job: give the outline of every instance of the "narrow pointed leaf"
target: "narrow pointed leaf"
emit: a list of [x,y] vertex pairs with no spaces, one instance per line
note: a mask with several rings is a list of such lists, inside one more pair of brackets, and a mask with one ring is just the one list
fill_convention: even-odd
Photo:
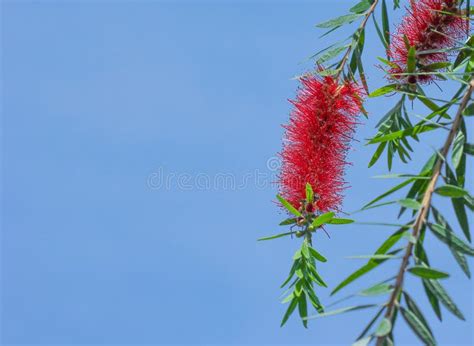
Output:
[[401,310],[402,315],[407,323],[418,337],[422,340],[424,344],[429,345],[436,345],[435,341],[430,333],[419,319],[410,311],[402,307]]
[[474,256],[474,248],[473,248],[459,238],[448,228],[446,228],[450,226],[436,224],[428,223],[429,228],[438,239],[445,243],[454,250],[462,253],[467,255]]
[[[338,285],[331,293],[332,296],[334,294],[358,278],[362,276],[376,267],[380,264],[387,260],[385,259],[372,259],[367,262],[368,263],[351,274]],[[398,230],[394,233],[379,247],[375,253],[375,255],[380,255],[387,254],[388,250],[401,239],[405,231],[403,228]],[[397,252],[392,252],[390,254],[394,254]]]
[[295,296],[290,303],[282,320],[281,323],[280,327],[283,327],[286,322],[293,312],[297,306],[298,304],[298,300]]
[[292,205],[282,197],[279,195],[276,196],[280,202],[289,212],[298,217],[300,217],[302,216],[300,212]]
[[414,314],[433,337],[433,334],[431,328],[430,328],[426,319],[423,315],[420,309],[415,302],[410,296],[409,294],[404,291],[403,294],[404,297],[407,305],[408,310]]
[[257,241],[263,241],[275,239],[287,236],[292,234],[295,232],[287,232],[285,233],[278,234],[271,236],[265,237],[257,239]]
[[291,225],[291,224],[295,224],[297,220],[296,218],[289,218],[284,220],[278,225],[282,226]]
[[312,316],[310,316],[306,319],[311,319],[325,317],[331,316],[339,314],[363,309],[375,307],[378,305],[374,304],[367,304],[365,305],[352,306],[329,311],[318,315]]
[[307,203],[311,203],[313,202],[314,194],[311,184],[307,183],[306,186],[306,199]]
[[409,179],[397,185],[384,193],[371,201],[365,205],[362,209],[363,210],[382,199],[395,192],[401,189],[415,180],[413,179]]
[[312,247],[308,247],[309,250],[312,256],[313,257],[319,261],[322,262],[327,262],[327,259]]
[[442,196],[453,198],[458,198],[463,197],[468,194],[464,189],[458,186],[452,185],[446,184],[448,185],[441,186],[435,189],[435,193],[436,193]]
[[398,84],[391,84],[379,88],[375,90],[371,93],[369,95],[370,98],[378,97],[395,91],[398,86]]
[[328,224],[336,225],[347,224],[354,223],[355,221],[351,219],[341,218],[333,218],[326,223]]
[[449,277],[449,274],[430,268],[422,266],[415,266],[408,269],[408,271],[414,275],[418,276],[425,279],[443,279]]
[[300,317],[302,320],[303,325],[306,329],[307,327],[307,306],[306,295],[303,291],[302,293],[298,299],[298,308]]
[[314,219],[310,227],[314,229],[328,222],[334,217],[335,213],[333,212],[328,212],[321,215],[320,215]]
[[357,14],[350,14],[341,16],[318,24],[317,23],[316,27],[321,28],[333,28],[338,27],[342,25],[350,23],[361,17],[361,14],[355,13]]
[[421,208],[421,203],[413,199],[407,198],[399,200],[398,199],[397,203],[406,208],[417,210]]
[[391,285],[385,283],[381,284],[378,284],[362,291],[358,295],[365,296],[375,296],[385,294],[390,292],[393,290]]
[[359,340],[365,336],[370,329],[372,327],[383,312],[385,308],[386,307],[382,307],[377,313],[369,322],[368,324],[361,333],[357,339]]
[[379,325],[375,332],[375,336],[380,337],[386,336],[387,335],[391,332],[392,326],[392,324],[390,320],[386,318],[384,318]]
[[462,320],[466,320],[464,316],[457,306],[444,289],[438,281],[434,280],[424,280],[432,293],[433,293],[446,308],[456,316]]

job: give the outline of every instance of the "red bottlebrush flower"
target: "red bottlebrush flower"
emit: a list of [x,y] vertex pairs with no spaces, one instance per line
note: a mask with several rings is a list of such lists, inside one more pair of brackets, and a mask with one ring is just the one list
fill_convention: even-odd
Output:
[[349,143],[355,130],[356,118],[362,106],[363,91],[355,82],[347,81],[342,84],[332,77],[308,77],[301,80],[302,85],[295,100],[290,102],[294,105],[289,124],[284,126],[286,130],[285,140],[281,154],[282,164],[279,180],[280,194],[296,208],[300,208],[305,197],[306,183],[311,184],[315,195],[315,203],[306,211],[311,212],[317,209],[323,212],[339,210],[342,199],[342,192],[345,188],[343,176],[346,163],[345,158]]
[[[412,5],[407,14],[403,19],[397,30],[396,34],[392,36],[392,41],[389,50],[389,55],[396,66],[389,70],[392,79],[413,84],[417,82],[424,83],[432,81],[435,77],[431,74],[417,75],[399,75],[407,72],[408,50],[407,43],[415,48],[417,52],[434,50],[438,50],[451,47],[456,39],[461,39],[466,36],[466,32],[468,27],[468,20],[462,16],[457,0],[417,0],[411,2]],[[448,54],[444,52],[431,52],[433,53],[417,54],[416,58],[417,68],[416,72],[432,72],[429,67],[430,64],[444,62],[448,60]]]

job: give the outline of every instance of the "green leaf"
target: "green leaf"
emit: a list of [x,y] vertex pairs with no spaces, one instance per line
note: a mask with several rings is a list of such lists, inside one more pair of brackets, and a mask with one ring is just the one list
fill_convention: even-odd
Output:
[[410,46],[409,51],[408,49],[407,66],[407,73],[414,73],[416,68],[416,49],[414,46]]
[[430,268],[422,266],[415,266],[408,269],[408,271],[414,275],[426,279],[443,279],[449,277],[449,274]]
[[398,257],[394,255],[383,254],[379,254],[381,255],[373,254],[375,255],[362,255],[352,256],[348,256],[345,258],[352,259],[376,259],[374,260],[381,259],[390,259]]
[[424,344],[429,345],[435,345],[436,343],[432,336],[430,332],[423,324],[418,318],[417,316],[410,311],[401,307],[401,311],[402,315],[407,323],[418,337],[422,340]]
[[392,132],[381,136],[377,136],[371,139],[367,144],[372,144],[390,141],[392,141],[410,136],[413,137],[421,133],[432,131],[438,128],[441,125],[430,124],[426,125],[422,124],[416,126]]
[[376,29],[376,31],[386,51],[388,51],[388,47],[389,47],[388,43],[386,41],[381,29],[380,28],[379,24],[378,24],[376,19],[375,16],[372,16],[373,22]]
[[280,226],[284,226],[288,225],[295,224],[297,220],[296,218],[289,218],[287,219],[286,219],[279,224]]
[[436,62],[438,63],[434,63],[427,65],[425,65],[424,68],[426,70],[428,70],[432,71],[446,68],[450,66],[452,64],[449,62]]
[[[372,259],[367,262],[368,263],[351,274],[338,285],[330,294],[333,295],[344,287],[358,278],[362,276],[376,267],[380,264],[387,260],[383,259],[375,260],[377,259]],[[375,253],[375,255],[382,255],[387,253],[390,248],[400,240],[405,230],[403,227],[394,233],[379,247]]]
[[359,292],[359,295],[364,296],[375,296],[385,294],[390,292],[393,290],[391,285],[384,283],[380,283]]
[[324,287],[327,287],[327,284],[325,282],[316,270],[314,266],[310,267],[311,272],[316,280],[314,281],[318,284]]
[[368,324],[361,333],[358,337],[357,340],[359,340],[364,337],[377,320],[383,312],[385,308],[385,306],[383,306],[369,322]]
[[[474,41],[474,39],[472,35],[467,41],[463,48],[460,51],[455,61],[453,66],[455,67],[461,64],[467,57],[471,56],[471,52],[470,46],[471,48]],[[470,17],[469,13],[466,17]]]
[[465,143],[464,150],[465,153],[469,155],[474,156],[474,144],[470,143]]
[[302,320],[303,325],[306,329],[307,327],[307,306],[306,295],[303,291],[302,294],[299,296],[298,301],[299,314]]
[[[464,187],[465,183],[466,163],[466,155],[461,155],[456,167],[455,167],[457,182],[456,186]],[[467,130],[463,119],[461,119],[460,130],[464,137],[464,143],[466,140],[467,134]],[[473,56],[473,62],[474,60],[474,54]]]
[[463,113],[464,116],[470,116],[474,115],[474,103],[469,104],[464,110]]
[[452,253],[456,261],[459,265],[467,277],[470,278],[471,276],[470,270],[466,257],[461,253],[457,251],[453,250],[452,249]]
[[453,185],[448,185],[441,186],[437,188],[433,191],[439,195],[452,198],[458,198],[463,197],[468,194],[463,188]]
[[[469,241],[471,241],[471,237],[469,227],[467,215],[466,213],[464,201],[459,199],[451,199],[452,203],[459,223],[464,234],[468,240]],[[465,198],[468,197],[466,194]]]
[[339,70],[337,69],[324,69],[326,70],[316,71],[315,73],[321,76],[333,76],[338,74],[339,72]]
[[320,55],[316,60],[317,63],[319,64],[323,64],[323,63],[332,59],[339,55],[344,51],[347,50],[350,45],[343,45],[345,46],[335,47]]
[[[464,234],[469,241],[471,241],[471,237],[470,233],[468,220],[465,208],[465,202],[466,198],[469,198],[469,195],[464,195],[464,199],[454,198],[450,199],[452,204],[458,221]],[[445,165],[446,173],[446,182],[449,184],[458,186],[459,185],[455,176],[448,164]]]
[[263,241],[275,239],[282,237],[284,237],[292,234],[295,232],[285,232],[287,233],[283,233],[271,236],[260,238],[256,240],[258,241]]
[[388,66],[392,68],[396,68],[400,67],[398,65],[394,63],[389,61],[389,60],[379,57],[377,57],[377,59]]
[[356,20],[362,16],[362,14],[355,13],[357,14],[350,14],[341,16],[318,24],[317,23],[316,27],[321,28],[333,28],[338,27],[345,24],[351,23]]
[[386,318],[384,318],[379,325],[375,332],[375,336],[380,337],[381,337],[385,336],[390,333],[392,328],[392,324],[390,320]]
[[319,313],[323,313],[324,311],[324,309],[314,291],[312,287],[310,285],[305,291],[309,298],[313,306],[318,312]]
[[415,180],[416,179],[411,178],[401,183],[390,189],[381,195],[371,201],[365,205],[362,209],[363,210],[382,199],[395,192],[401,189]]
[[426,284],[432,292],[446,308],[456,316],[462,320],[466,320],[464,316],[452,299],[449,296],[445,290],[438,281],[434,280],[424,280]]
[[421,208],[421,203],[413,199],[405,198],[407,199],[401,199],[397,201],[397,203],[406,208],[417,210]]
[[[452,240],[451,234],[455,234],[448,223],[440,213],[432,206],[433,214],[436,221],[440,226],[445,228],[446,232],[448,232],[449,236],[447,240],[450,242],[448,245],[455,259],[465,274],[470,278],[470,271],[468,263],[466,258],[463,253],[457,250],[457,248],[451,244]],[[427,225],[431,228],[430,224]],[[437,232],[435,231],[431,230],[434,232]],[[443,237],[443,235],[440,236]]]
[[347,224],[354,223],[355,221],[351,219],[343,218],[333,218],[327,222],[327,224],[338,225],[343,224]]
[[474,249],[459,238],[455,235],[453,231],[450,229],[448,225],[443,225],[428,223],[429,228],[438,239],[445,243],[451,248],[456,251],[460,252],[467,255],[474,256]]
[[372,177],[373,178],[381,179],[400,178],[412,178],[416,180],[430,180],[431,178],[426,176],[422,176],[410,174],[394,174],[377,175]]
[[388,47],[390,44],[390,29],[388,13],[386,4],[385,0],[383,0],[382,3],[382,26],[384,38],[387,43]]
[[352,346],[365,346],[369,345],[370,342],[372,338],[372,336],[369,336],[362,339],[360,339],[353,343]]
[[333,212],[329,212],[322,214],[315,218],[312,223],[310,227],[310,229],[315,229],[324,224],[328,222],[334,217],[335,213]]
[[377,162],[384,150],[387,144],[387,142],[382,142],[377,148],[369,163],[368,167],[370,168],[371,167]]
[[463,153],[465,141],[465,137],[461,130],[459,131],[456,136],[454,140],[453,148],[452,153],[452,158],[453,166],[458,169],[459,164],[460,164]]
[[280,287],[281,288],[282,288],[287,285],[294,275],[296,271],[299,267],[300,263],[300,260],[295,260],[291,268],[288,276]]
[[318,318],[331,316],[335,315],[352,311],[358,310],[375,307],[378,306],[375,304],[365,304],[367,305],[362,305],[346,307],[323,313],[318,315],[312,316],[307,317],[308,320]]
[[442,320],[442,315],[439,303],[439,300],[435,294],[434,294],[432,286],[429,284],[428,280],[423,280],[423,286],[426,294],[431,306],[432,306],[433,310],[440,321]]
[[312,247],[310,246],[308,246],[310,253],[314,258],[321,262],[327,262],[327,259]]
[[284,304],[285,304],[291,301],[295,296],[294,292],[292,292],[292,293],[288,295],[285,299],[283,299],[281,303]]
[[300,212],[293,206],[287,201],[282,197],[279,195],[276,196],[280,202],[289,212],[298,217],[300,217],[302,216]]
[[293,261],[294,259],[295,261],[301,258],[302,257],[302,253],[301,249],[298,249],[295,253],[293,257]]
[[307,203],[313,203],[314,193],[311,184],[307,183],[306,186],[306,199]]
[[407,305],[408,310],[415,315],[418,319],[429,332],[432,336],[433,334],[431,328],[430,328],[426,319],[423,315],[423,314],[415,302],[410,296],[409,294],[404,291],[403,290],[403,294]]
[[308,241],[307,242],[306,238],[301,247],[301,251],[303,255],[306,259],[310,259],[310,255]]
[[291,302],[287,309],[281,322],[280,328],[281,327],[283,327],[286,322],[293,312],[297,306],[298,304],[298,298],[294,297],[291,301]]
[[350,11],[350,12],[354,13],[358,13],[358,14],[362,13],[366,11],[370,8],[371,4],[369,1],[370,0],[362,0],[351,8]]
[[383,95],[387,94],[396,90],[398,86],[398,84],[391,84],[379,88],[375,90],[371,93],[369,95],[370,98],[378,97]]

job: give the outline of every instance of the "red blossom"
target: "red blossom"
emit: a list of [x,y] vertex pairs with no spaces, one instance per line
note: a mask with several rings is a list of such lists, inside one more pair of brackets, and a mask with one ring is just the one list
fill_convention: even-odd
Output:
[[[468,21],[463,17],[458,5],[458,0],[417,0],[411,2],[411,9],[408,9],[406,14],[398,28],[396,34],[392,36],[392,41],[389,50],[389,55],[396,66],[389,70],[392,79],[413,84],[417,82],[424,83],[432,81],[435,77],[431,74],[419,75],[415,76],[399,75],[407,72],[408,50],[406,39],[410,45],[415,47],[417,52],[436,50],[441,50],[453,46],[455,40],[465,38],[468,25]],[[444,52],[434,52],[426,54],[417,54],[416,60],[418,67],[417,72],[431,72],[429,65],[434,63],[445,62],[448,58],[448,54]]]
[[342,84],[332,77],[308,77],[301,80],[301,85],[296,100],[290,101],[294,106],[289,124],[284,126],[286,131],[283,149],[281,153],[282,162],[281,173],[279,177],[280,194],[296,208],[300,208],[305,197],[305,187],[307,183],[311,184],[316,197],[315,206],[309,207],[311,213],[314,207],[323,212],[330,211],[338,211],[342,201],[342,191],[346,188],[343,176],[346,163],[345,158],[356,124],[356,117],[361,110],[363,90],[354,82],[346,81]]

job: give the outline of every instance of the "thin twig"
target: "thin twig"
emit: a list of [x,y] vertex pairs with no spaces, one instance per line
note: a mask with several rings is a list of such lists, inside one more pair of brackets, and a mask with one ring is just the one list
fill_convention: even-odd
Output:
[[[435,164],[431,178],[422,200],[421,208],[419,209],[413,228],[412,234],[414,239],[418,240],[420,232],[426,221],[427,214],[430,207],[433,193],[443,165],[444,160],[438,159]],[[398,303],[398,297],[403,287],[404,277],[413,250],[414,244],[413,242],[409,242],[406,248],[398,273],[392,293],[387,304],[387,309],[384,317],[391,320],[395,307]],[[443,158],[447,156],[449,150],[461,124],[463,116],[462,113],[470,99],[474,89],[474,77],[470,82],[468,88],[463,97],[451,129],[440,153]],[[385,337],[378,337],[376,345],[379,346],[383,345]]]
[[[368,20],[374,11],[379,0],[374,0],[374,1],[371,6],[366,13],[364,18],[356,32],[359,32],[357,42],[360,40],[360,36],[362,31],[365,27]],[[346,62],[347,62],[351,52],[354,45],[355,44],[350,44],[343,57],[340,63],[338,68],[338,72],[335,76],[336,79],[338,79],[345,66]]]

